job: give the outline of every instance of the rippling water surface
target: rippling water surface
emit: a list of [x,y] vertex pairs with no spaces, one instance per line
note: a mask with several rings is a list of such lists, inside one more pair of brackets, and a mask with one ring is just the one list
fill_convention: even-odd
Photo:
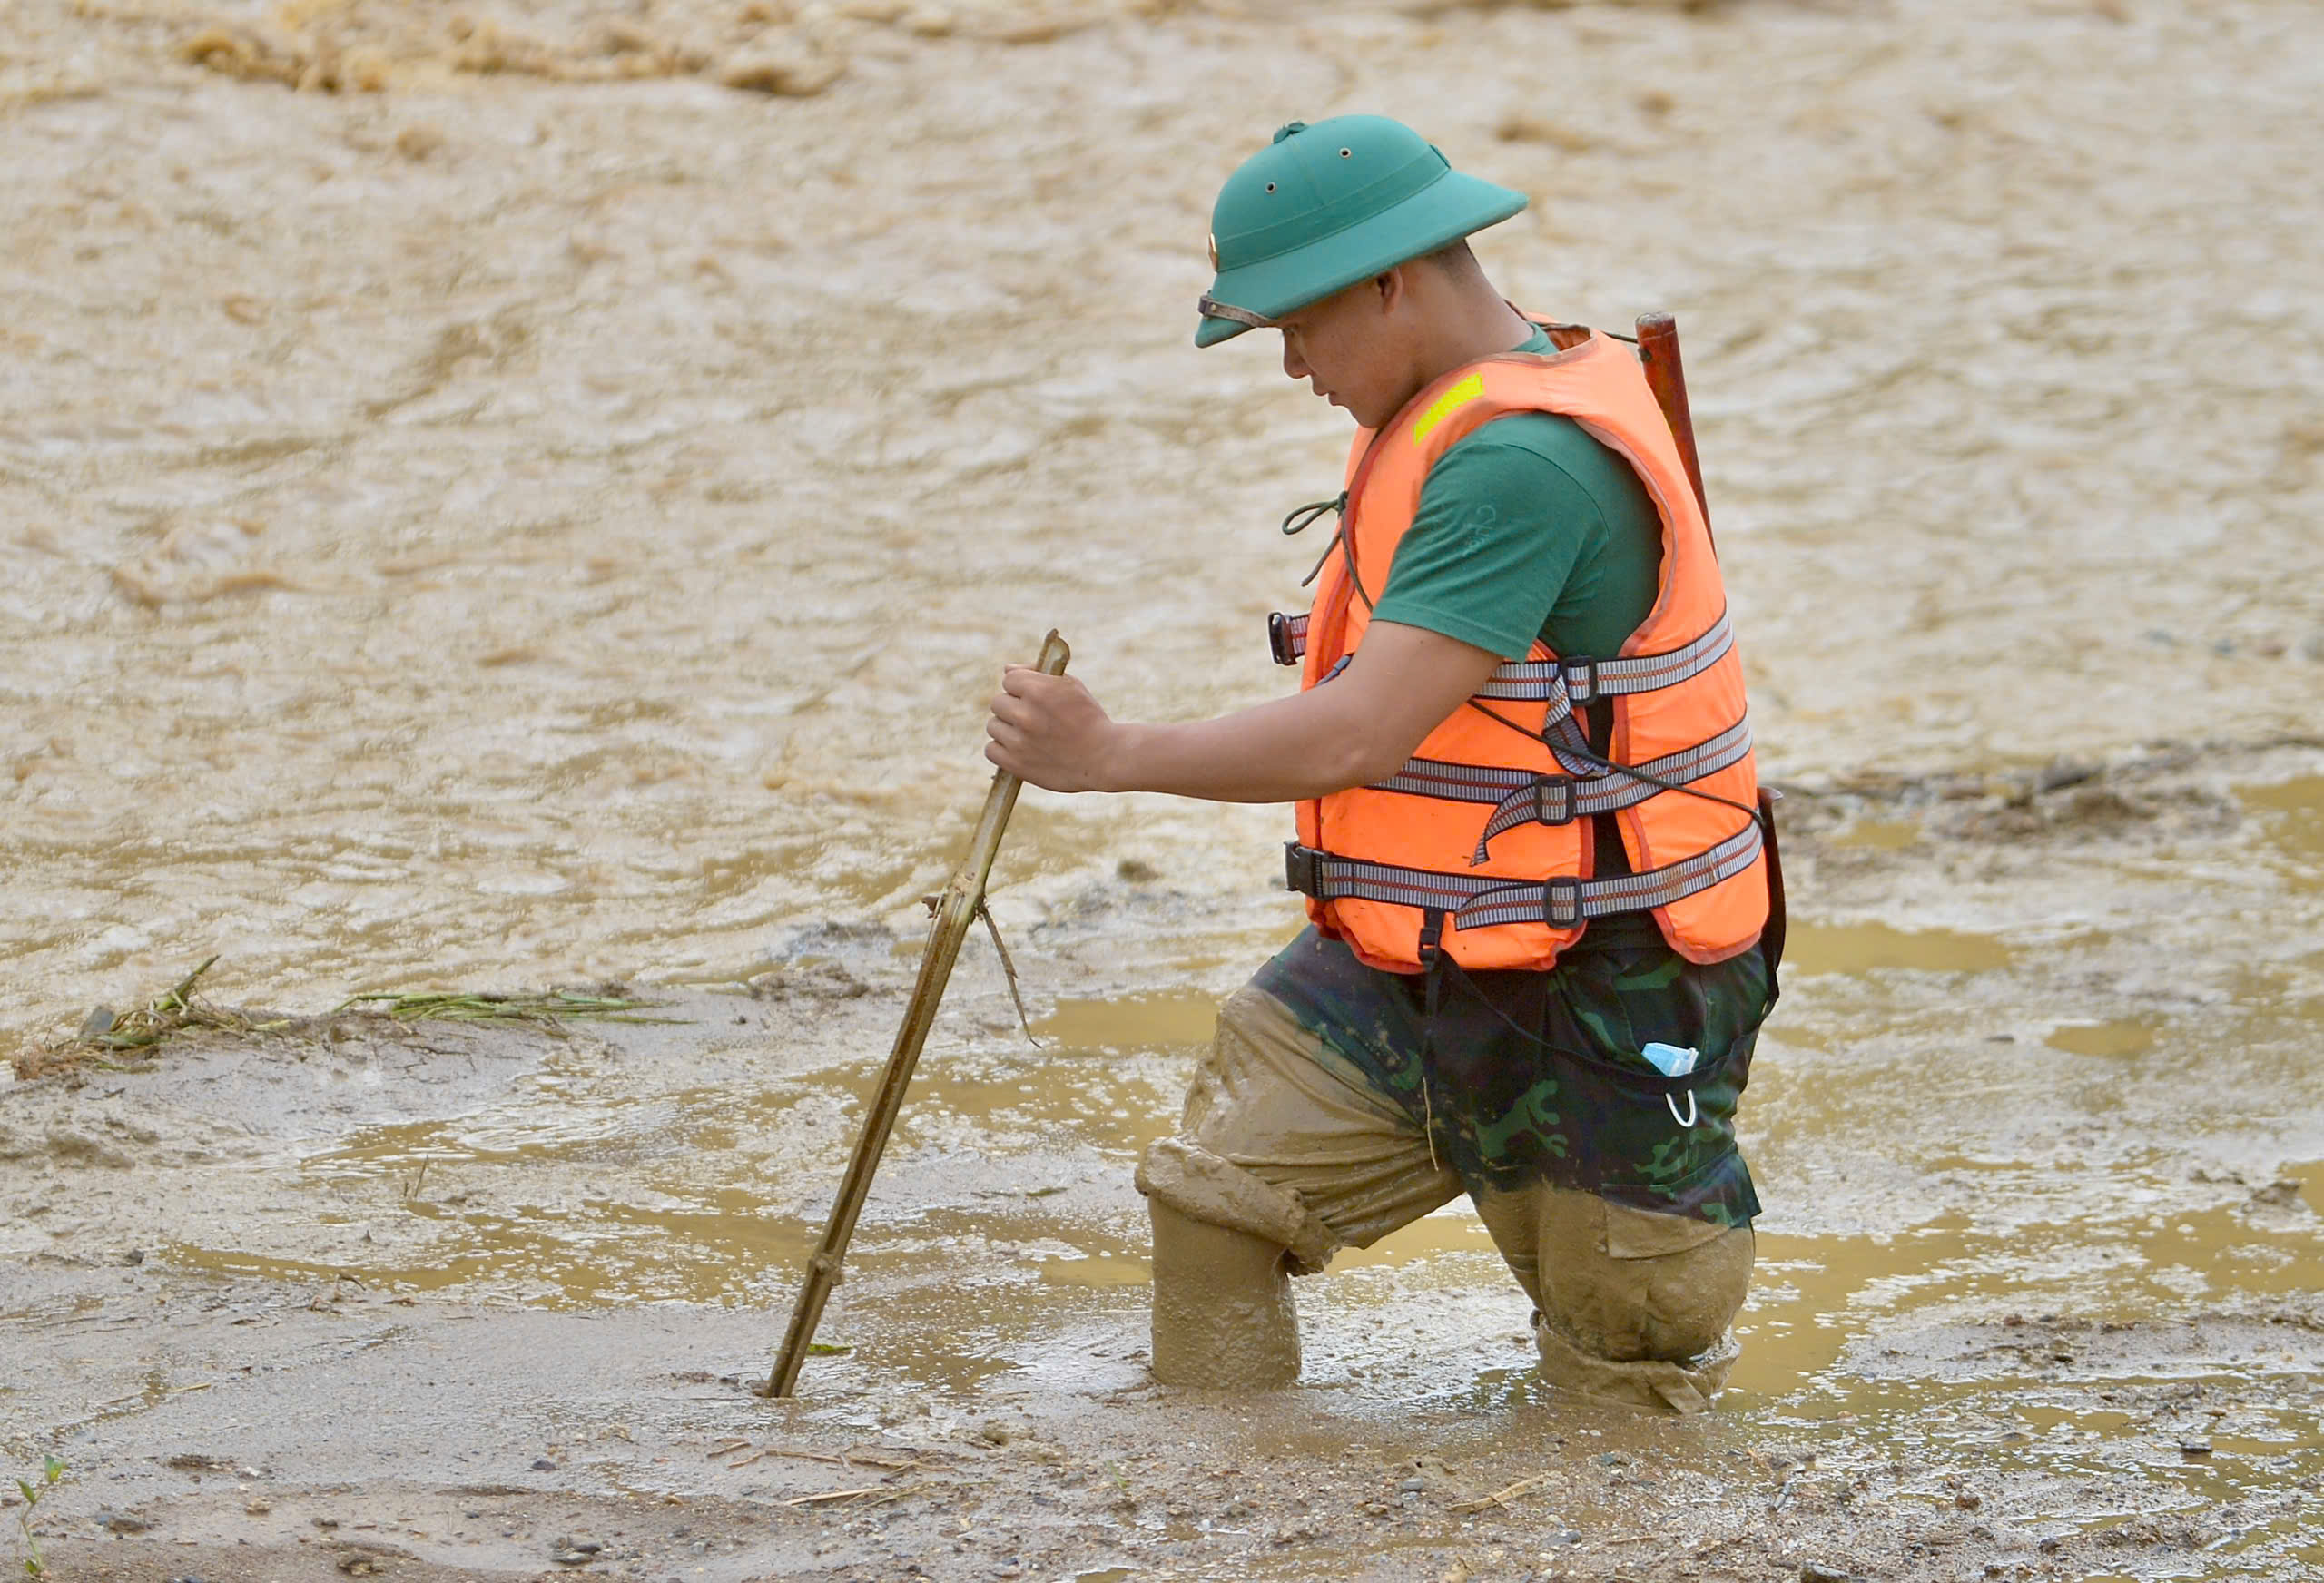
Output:
[[[1131,716],[1194,716],[1275,693],[1260,629],[1313,557],[1271,523],[1333,486],[1344,420],[1282,379],[1261,337],[1197,356],[1188,344],[1215,185],[1279,120],[1368,108],[1413,121],[1462,164],[1533,194],[1531,211],[1482,239],[1488,267],[1528,307],[1611,325],[1657,306],[1679,312],[1768,768],[1778,777],[2007,762],[2144,740],[2301,732],[2324,685],[2324,578],[2318,577],[2324,325],[2311,192],[2319,26],[2305,4],[1494,8],[960,6],[942,26],[893,8],[655,6],[652,25],[714,54],[805,38],[846,74],[810,98],[732,91],[711,65],[624,83],[452,69],[446,11],[310,7],[297,15],[382,44],[384,93],[297,92],[181,59],[197,8],[29,0],[1,41],[0,639],[6,645],[0,1022],[20,1037],[149,990],[214,950],[219,992],[311,1006],[380,982],[742,975],[792,931],[826,919],[909,921],[955,850],[981,789],[980,706],[1000,665],[1059,625],[1103,699]],[[1275,812],[1033,796],[998,902],[1021,918],[1139,861],[1244,929],[1270,880]],[[586,38],[596,14],[542,5],[506,15],[549,40]]]

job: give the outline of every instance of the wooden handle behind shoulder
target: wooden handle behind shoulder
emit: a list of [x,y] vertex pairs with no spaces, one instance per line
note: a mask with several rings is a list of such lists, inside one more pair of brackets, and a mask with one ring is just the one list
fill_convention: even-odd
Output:
[[1691,418],[1674,316],[1658,311],[1640,316],[1636,325],[1639,351],[1646,378],[1670,427],[1699,504],[1708,525],[1708,506]]

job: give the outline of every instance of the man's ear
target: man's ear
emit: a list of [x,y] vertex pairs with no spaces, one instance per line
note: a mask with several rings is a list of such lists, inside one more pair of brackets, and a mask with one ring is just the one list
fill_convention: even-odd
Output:
[[1400,305],[1408,290],[1408,284],[1404,278],[1403,266],[1399,265],[1377,275],[1373,281],[1384,311],[1392,311]]

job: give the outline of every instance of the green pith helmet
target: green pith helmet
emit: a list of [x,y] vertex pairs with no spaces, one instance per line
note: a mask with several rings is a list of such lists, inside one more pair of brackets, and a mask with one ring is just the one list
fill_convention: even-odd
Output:
[[1270,145],[1244,162],[1225,183],[1213,208],[1211,239],[1215,281],[1202,300],[1197,347],[1224,340],[1506,219],[1526,207],[1525,195],[1456,172],[1433,147],[1400,122],[1374,115],[1347,115],[1308,125],[1295,121],[1276,131]]

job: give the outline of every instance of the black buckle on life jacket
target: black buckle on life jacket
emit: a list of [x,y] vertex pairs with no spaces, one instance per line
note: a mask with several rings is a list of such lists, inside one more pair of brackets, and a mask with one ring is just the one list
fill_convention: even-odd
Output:
[[1575,779],[1570,775],[1538,777],[1531,786],[1535,821],[1546,825],[1561,825],[1572,822],[1577,816],[1575,805]]
[[1417,945],[1417,959],[1430,973],[1428,1015],[1432,1025],[1436,1009],[1437,978],[1434,971],[1441,959],[1443,933],[1447,914],[1440,909],[1431,909],[1424,911]]
[[1320,881],[1317,865],[1318,850],[1305,847],[1297,841],[1285,842],[1285,886],[1288,890],[1312,897],[1316,895]]
[[1284,612],[1270,613],[1268,620],[1268,636],[1270,648],[1275,663],[1282,666],[1294,666],[1301,664],[1301,656],[1294,650],[1291,628],[1292,618]]
[[1598,696],[1598,658],[1581,655],[1574,658],[1561,658],[1558,663],[1569,701],[1573,703],[1587,703]]
[[1543,919],[1550,927],[1561,929],[1573,928],[1582,923],[1582,881],[1578,876],[1561,875],[1550,878],[1543,883]]

